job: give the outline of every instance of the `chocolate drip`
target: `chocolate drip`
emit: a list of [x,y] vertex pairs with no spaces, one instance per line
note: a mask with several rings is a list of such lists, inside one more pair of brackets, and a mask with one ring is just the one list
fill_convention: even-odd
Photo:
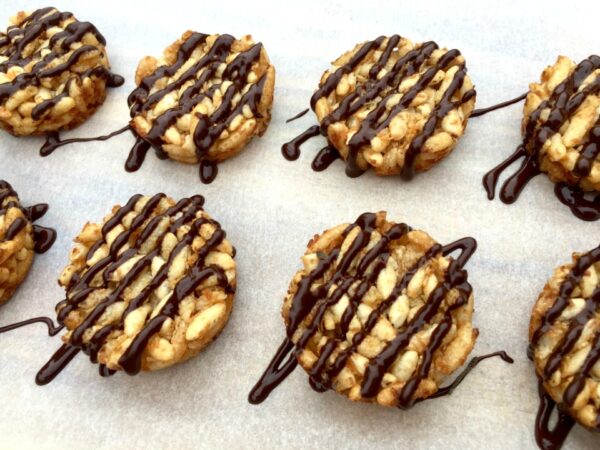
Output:
[[302,117],[306,114],[307,114],[310,109],[308,108],[300,112],[294,116],[286,120],[286,123],[289,123]]
[[[540,402],[536,418],[535,427],[535,435],[536,441],[540,449],[545,450],[559,450],[567,437],[575,422],[568,414],[560,410],[555,403],[545,391],[541,382],[538,383],[538,390]],[[550,422],[553,411],[556,411],[557,419],[554,426],[550,429]]]
[[515,104],[525,99],[528,93],[527,92],[513,99],[493,105],[489,107],[479,109],[475,109],[470,116],[472,118],[481,116],[493,111]]
[[[166,156],[162,148],[164,134],[180,117],[193,112],[194,108],[205,98],[210,98],[223,84],[213,84],[207,91],[205,86],[216,74],[220,65],[225,63],[235,39],[233,36],[225,34],[218,37],[209,50],[203,57],[167,86],[151,94],[150,93],[156,82],[166,77],[173,77],[189,58],[195,49],[206,42],[207,34],[193,33],[179,48],[176,60],[172,65],[159,67],[155,72],[144,78],[128,98],[131,117],[149,110],[166,95],[181,88],[188,81],[195,80],[193,84],[185,89],[176,107],[169,109],[156,118],[147,134],[142,136],[132,129],[137,136],[137,140],[126,162],[126,170],[132,172],[140,168],[150,147],[154,148],[159,158]],[[246,84],[247,77],[252,67],[259,59],[263,45],[259,43],[238,55],[228,63],[223,72],[222,79],[233,83],[225,90],[220,106],[210,115],[196,114],[198,122],[192,136],[196,151],[196,155],[201,164],[199,172],[201,181],[206,184],[212,182],[217,174],[216,162],[209,157],[208,152],[221,133],[227,129],[234,118],[242,113],[245,106],[249,107],[255,117],[261,117],[258,108],[266,79],[265,74],[242,95],[242,91]],[[233,102],[235,95],[242,96],[234,108]]]
[[106,141],[129,130],[131,126],[127,125],[106,135],[87,138],[72,138],[64,140],[61,140],[58,132],[52,132],[47,134],[45,143],[43,145],[40,149],[40,155],[44,157],[49,155],[54,152],[58,148],[69,144],[76,143],[98,141]]
[[289,142],[284,144],[281,149],[283,157],[289,161],[293,161],[299,158],[300,154],[300,146],[305,142],[311,138],[317,136],[321,133],[320,127],[317,125],[312,126]]
[[[0,84],[0,102],[4,103],[14,94],[30,86],[40,86],[43,79],[50,77],[57,77],[73,68],[79,61],[83,57],[91,52],[101,53],[101,49],[93,45],[83,45],[72,50],[72,46],[81,43],[84,36],[88,34],[94,35],[100,44],[105,45],[105,39],[91,23],[75,21],[67,26],[64,30],[53,35],[49,41],[49,51],[42,56],[43,48],[25,57],[24,53],[28,45],[39,38],[51,28],[58,26],[64,21],[73,17],[71,12],[61,12],[52,7],[37,9],[19,25],[8,27],[5,37],[0,37],[0,55],[6,58],[0,65],[0,71],[6,72],[13,66],[25,67],[35,59],[41,59],[31,69],[18,75],[10,82]],[[124,81],[122,77],[113,74],[101,65],[88,70],[66,81],[63,91],[53,98],[45,101],[35,107],[32,112],[32,119],[37,121],[43,118],[63,97],[67,96],[71,83],[76,82],[80,83],[82,79],[89,77],[99,77],[104,79],[108,87],[120,86]],[[62,58],[69,53],[68,59],[60,64],[53,65],[54,61]]]
[[440,388],[436,393],[429,397],[429,399],[438,398],[444,396],[451,395],[454,391],[462,382],[465,378],[480,362],[493,357],[500,357],[504,361],[510,364],[514,364],[514,360],[504,351],[498,351],[492,353],[472,358],[467,366],[451,384],[445,387]]
[[[408,407],[414,403],[413,395],[421,380],[428,375],[433,355],[451,326],[450,311],[466,303],[471,293],[471,287],[466,280],[466,273],[463,268],[476,249],[476,241],[471,238],[465,238],[445,246],[435,244],[408,270],[391,292],[368,317],[361,330],[355,333],[350,346],[339,351],[329,364],[339,343],[344,340],[361,300],[385,267],[389,258],[389,243],[407,234],[412,229],[403,223],[394,225],[358,260],[358,255],[365,249],[375,228],[376,214],[365,213],[343,232],[344,239],[355,228],[359,229],[355,238],[340,259],[340,248],[335,248],[327,254],[320,254],[317,266],[308,274],[302,277],[292,300],[286,323],[287,335],[267,369],[249,394],[249,403],[256,404],[262,402],[296,367],[298,357],[318,329],[327,309],[337,303],[344,295],[348,295],[348,304],[333,337],[328,338],[310,372],[309,379],[311,387],[319,393],[332,388],[333,379],[341,372],[352,354],[370,333],[380,318],[407,287],[416,273],[440,253],[446,256],[456,251],[461,251],[457,259],[452,258],[444,280],[431,294],[427,303],[405,328],[378,356],[371,360],[367,368],[361,389],[361,395],[368,397],[375,395],[385,372],[413,335],[437,314],[442,301],[450,289],[458,289],[460,298],[447,310],[432,336],[418,372],[407,383],[400,396],[399,406]],[[506,360],[510,359],[504,352],[482,356],[479,361],[498,354]],[[351,264],[356,268],[356,277],[348,276],[347,271]],[[296,333],[301,323],[305,323],[305,328],[299,338]],[[326,273],[330,273],[330,282],[321,282]],[[478,361],[470,363],[473,368]]]
[[[364,171],[359,167],[358,156],[361,148],[369,144],[374,137],[389,125],[392,119],[402,111],[407,109],[419,92],[427,88],[439,70],[446,70],[460,55],[459,50],[450,50],[438,59],[436,64],[425,71],[413,86],[404,93],[396,106],[388,113],[386,107],[387,103],[397,92],[397,87],[407,78],[418,72],[438,47],[435,42],[427,42],[403,55],[386,74],[378,79],[377,76],[386,65],[393,51],[401,40],[400,35],[393,35],[388,39],[379,59],[370,69],[368,81],[343,99],[337,108],[321,121],[320,134],[326,136],[328,127],[333,123],[346,120],[366,104],[382,98],[363,120],[359,128],[348,143],[348,155],[346,163],[346,174],[350,177],[359,177]],[[410,179],[414,174],[415,161],[428,138],[432,136],[442,120],[450,111],[475,97],[475,92],[472,88],[457,100],[452,100],[462,88],[466,72],[465,65],[460,65],[442,98],[430,115],[421,131],[412,142],[406,153],[402,174],[403,178]],[[311,107],[313,111],[319,99],[327,97],[335,88],[345,74],[349,73],[374,50],[380,49],[386,38],[381,36],[375,40],[365,43],[346,64],[340,67],[326,79],[322,86],[311,96]],[[282,154],[289,160],[296,160],[300,153],[299,148],[301,144],[310,138],[318,135],[317,131],[318,127],[314,126],[282,147]],[[333,152],[323,150],[319,160],[331,163]],[[324,170],[329,164],[313,162],[312,168],[317,171]]]
[[328,145],[320,150],[315,157],[311,165],[312,169],[317,172],[323,171],[327,169],[333,162],[341,157],[338,151],[334,146]]
[[[17,194],[9,183],[4,180],[0,180],[0,214],[4,214],[10,208],[19,208],[25,217],[20,217],[13,221],[7,230],[4,238],[0,239],[0,242],[14,239],[27,226],[28,222],[32,223],[45,215],[48,209],[48,205],[44,203],[26,207],[21,206],[18,201],[12,201],[5,203],[5,200],[10,197],[14,197],[19,198]],[[39,254],[44,253],[50,249],[56,239],[56,232],[54,229],[35,224],[33,224],[34,251]]]
[[80,351],[81,349],[68,344],[63,344],[55,353],[51,358],[40,370],[37,374],[35,380],[37,385],[45,385],[51,382],[69,363]]
[[[519,159],[523,158],[520,168],[506,180],[500,190],[500,200],[508,204],[515,202],[524,188],[531,179],[541,173],[540,165],[540,152],[545,142],[561,129],[563,125],[577,110],[589,95],[594,95],[600,92],[600,77],[596,77],[592,82],[581,89],[582,84],[591,73],[600,67],[600,56],[593,55],[578,64],[571,74],[556,87],[548,99],[542,102],[530,116],[524,128],[523,140],[514,153],[484,176],[483,183],[489,199],[493,199],[499,177],[504,171]],[[563,183],[555,186],[555,194],[559,200],[570,208],[574,215],[584,220],[600,220],[600,202],[597,194],[590,194],[592,198],[587,198],[584,192],[575,185],[567,185]],[[598,122],[589,133],[588,142],[582,149],[573,171],[576,175],[584,177],[589,175],[594,161],[600,153],[600,126]],[[548,108],[547,120],[542,118],[542,114]],[[520,98],[505,103],[509,104],[520,99]]]
[[55,325],[52,319],[48,317],[37,317],[12,324],[6,326],[0,327],[0,334],[19,328],[30,325],[36,323],[43,323],[48,327],[48,336],[54,336],[60,332],[65,326],[61,324]]
[[564,204],[569,207],[572,213],[577,217],[585,221],[595,221],[600,219],[600,192],[583,192],[580,188],[564,183],[559,183],[555,185],[554,192],[557,198]]
[[[119,360],[119,364],[129,375],[137,374],[141,368],[141,358],[148,342],[168,318],[172,318],[177,314],[180,302],[204,281],[214,275],[217,285],[232,291],[224,272],[219,267],[205,264],[205,257],[225,239],[225,233],[217,222],[195,215],[203,209],[204,197],[196,196],[182,200],[162,213],[157,215],[156,210],[165,196],[162,192],[149,199],[127,229],[114,238],[105,257],[92,264],[81,274],[73,279],[67,289],[67,298],[57,305],[59,323],[63,324],[69,314],[73,311],[92,294],[104,291],[108,288],[115,270],[138,255],[137,251],[152,237],[157,239],[154,248],[137,259],[122,279],[117,282],[110,294],[104,296],[71,333],[68,349],[63,346],[37,376],[42,383],[49,382],[63,369],[80,349],[87,354],[93,363],[97,363],[97,356],[111,333],[122,330],[127,316],[148,301],[153,293],[168,277],[169,271],[176,256],[193,242],[203,224],[210,223],[217,228],[198,253],[198,257],[190,271],[175,285],[173,293],[156,316],[150,320],[133,340]],[[122,315],[118,320],[97,330],[88,341],[84,343],[84,335],[93,328],[109,307],[119,301],[123,301],[123,296],[130,287],[150,266],[154,258],[160,255],[163,239],[169,234],[177,234],[182,227],[186,227],[186,231],[172,250],[167,260],[143,289],[130,301]],[[136,207],[142,196],[136,194],[104,224],[101,231],[103,237],[90,247],[85,259],[88,264],[106,242],[106,236],[122,222]],[[171,223],[156,237],[155,232],[160,223],[167,220]],[[112,370],[102,366],[98,369],[103,377],[112,374]]]

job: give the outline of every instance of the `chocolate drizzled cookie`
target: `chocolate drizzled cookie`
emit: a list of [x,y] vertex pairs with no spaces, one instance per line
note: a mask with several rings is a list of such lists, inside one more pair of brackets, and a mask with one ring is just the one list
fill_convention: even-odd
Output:
[[136,75],[137,88],[130,95],[128,101],[132,118],[131,125],[138,139],[130,154],[126,166],[127,170],[133,171],[139,168],[147,151],[152,147],[160,158],[169,158],[186,163],[200,163],[200,176],[203,181],[210,182],[216,176],[217,170],[216,164],[240,152],[254,135],[262,135],[270,122],[270,110],[273,98],[275,71],[262,44],[253,42],[248,35],[239,40],[230,35],[209,35],[188,31],[177,41],[166,49],[161,59],[146,57],[140,62]]
[[124,78],[111,73],[105,46],[105,39],[92,23],[79,21],[69,12],[62,12],[50,6],[30,13],[20,12],[13,18],[5,33],[0,32],[0,126],[15,135],[42,134],[75,127],[87,119],[104,101],[107,87],[120,86]]
[[555,449],[560,446],[572,424],[570,416],[589,429],[600,431],[600,246],[584,254],[574,254],[572,263],[560,266],[546,285],[533,308],[529,330],[530,346],[530,355],[541,384],[540,388],[542,395],[548,395],[560,410],[561,433],[554,433],[549,429],[550,413],[545,414],[543,409],[549,409],[548,402],[542,402],[538,416],[538,435],[555,443]]
[[[250,395],[251,403],[259,403],[292,371],[298,362],[309,374],[311,387],[320,392],[332,389],[351,399],[407,408],[419,401],[435,395],[442,381],[465,362],[474,345],[478,332],[472,325],[473,295],[464,266],[477,247],[475,239],[467,238],[445,246],[438,244],[424,232],[413,230],[408,226],[387,221],[384,213],[364,213],[352,224],[344,224],[328,230],[312,239],[303,258],[304,266],[293,278],[283,306],[283,315],[287,330],[287,337],[267,370]],[[457,259],[447,256],[456,251],[461,251]]]
[[464,59],[458,50],[440,49],[434,41],[417,44],[397,35],[385,36],[360,44],[333,62],[333,68],[324,73],[318,88],[311,98],[311,106],[321,125],[312,127],[282,148],[285,158],[292,160],[299,157],[299,145],[310,137],[321,134],[328,139],[329,146],[322,149],[312,165],[315,170],[322,170],[333,161],[338,153],[346,162],[346,175],[353,177],[359,176],[370,167],[379,175],[402,174],[404,178],[411,178],[415,173],[427,170],[452,151],[458,139],[463,133],[469,116],[473,109],[476,95],[467,73]]
[[521,167],[507,179],[500,190],[499,196],[504,203],[515,202],[526,184],[534,177],[543,172],[556,184],[555,193],[560,200],[569,207],[576,216],[585,220],[600,220],[600,56],[593,55],[577,64],[565,56],[559,56],[556,63],[543,71],[540,82],[531,84],[526,98],[522,127],[523,141],[512,155],[484,177],[484,185],[490,199],[494,198],[495,190],[500,174],[518,160],[522,159]]
[[236,267],[233,259],[234,251],[220,225],[202,210],[204,198],[196,196],[176,202],[162,193],[151,197],[135,194],[124,207],[116,206],[101,224],[86,224],[77,238],[67,266],[58,281],[66,289],[66,298],[56,306],[58,322],[69,330],[63,337],[64,344],[38,374],[37,383],[45,384],[52,380],[77,353],[83,350],[93,363],[99,363],[101,375],[108,375],[119,369],[133,375],[142,370],[157,370],[185,360],[195,355],[219,334],[226,322],[232,307],[236,281]]
[[55,240],[56,232],[52,229],[33,224],[34,221],[42,217],[47,212],[48,204],[39,204],[29,207],[23,207],[16,192],[8,182],[0,179],[0,304],[4,303],[10,299],[16,289],[25,278],[33,261],[34,252],[43,253],[48,250]]

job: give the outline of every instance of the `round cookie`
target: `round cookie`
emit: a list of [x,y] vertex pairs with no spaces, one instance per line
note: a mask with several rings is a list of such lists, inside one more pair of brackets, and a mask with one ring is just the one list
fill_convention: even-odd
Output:
[[555,64],[546,68],[542,73],[540,83],[531,83],[524,107],[524,115],[522,126],[525,148],[530,155],[537,155],[538,165],[541,171],[547,173],[552,181],[577,185],[585,191],[600,191],[600,56],[593,55],[578,64],[564,56],[559,56]]
[[37,10],[30,14],[21,11],[11,19],[11,24],[4,33],[0,33],[0,127],[15,135],[35,135],[75,127],[87,119],[105,100],[106,88],[121,85],[124,81],[121,77],[111,74],[105,47],[105,39],[91,23],[78,21],[70,12],[62,12],[52,7]]
[[163,56],[158,58],[147,56],[140,61],[136,74],[136,88],[129,97],[132,130],[144,141],[135,145],[142,145],[145,152],[151,145],[160,156],[191,164],[201,162],[209,166],[238,154],[254,135],[263,135],[269,123],[275,80],[275,71],[262,44],[255,44],[249,35],[237,40],[231,35],[208,35],[187,30],[175,43],[165,49]]
[[[176,202],[163,194],[152,196],[134,195],[124,207],[115,206],[101,223],[87,223],[75,240],[76,244],[70,254],[70,261],[59,278],[59,284],[66,289],[66,299],[56,306],[58,321],[66,326],[67,332],[63,337],[64,346],[57,354],[74,354],[81,349],[90,356],[91,361],[100,363],[101,373],[121,370],[133,375],[142,370],[157,370],[186,360],[195,355],[213,340],[225,326],[232,308],[236,282],[236,265],[233,259],[234,251],[219,224],[202,209],[204,199],[199,195]],[[61,370],[49,365],[38,374],[38,383],[44,384],[55,376],[44,371]]]
[[464,363],[474,345],[478,332],[472,325],[473,301],[472,289],[462,268],[468,256],[454,259],[445,255],[457,249],[456,243],[444,248],[423,231],[413,230],[404,224],[396,224],[387,220],[384,212],[362,214],[354,224],[342,224],[317,235],[311,241],[303,258],[304,268],[296,273],[291,282],[282,311],[288,334],[295,348],[294,353],[299,363],[309,374],[312,387],[319,391],[332,389],[354,401],[364,401],[405,408],[436,393],[442,381]]
[[534,362],[536,372],[542,383],[545,390],[561,409],[569,414],[586,427],[600,432],[600,246],[585,254],[574,254],[572,263],[558,267],[540,295],[533,308],[529,330],[530,346],[530,355]]
[[9,183],[0,179],[0,304],[4,303],[10,299],[16,289],[25,278],[33,261],[34,251],[34,235],[32,223],[21,205],[18,196]]
[[377,175],[403,174],[404,178],[411,178],[414,172],[426,171],[451,152],[465,129],[468,118],[474,107],[476,94],[471,81],[466,72],[465,60],[459,51],[440,48],[433,41],[417,45],[402,36],[394,35],[389,37],[381,36],[375,40],[359,44],[335,60],[332,67],[323,74],[317,90],[311,98],[311,105],[320,123],[321,131],[346,162],[346,173],[354,178],[372,167]]

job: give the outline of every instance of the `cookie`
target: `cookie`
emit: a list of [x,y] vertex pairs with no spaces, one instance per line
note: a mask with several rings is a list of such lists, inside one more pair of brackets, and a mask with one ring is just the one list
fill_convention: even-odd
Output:
[[559,56],[556,63],[544,70],[539,83],[532,83],[526,97],[522,127],[523,140],[514,153],[486,174],[482,180],[490,200],[494,198],[500,175],[517,161],[522,159],[520,168],[505,180],[499,192],[500,199],[507,204],[514,203],[530,180],[542,173],[546,173],[551,180],[556,183],[554,191],[556,197],[569,208],[574,215],[582,220],[591,221],[600,220],[600,56],[593,55],[577,64],[565,56]]
[[[472,325],[473,301],[472,289],[463,266],[476,248],[475,240],[468,238],[446,246],[440,245],[424,232],[388,221],[384,212],[363,214],[352,224],[342,224],[315,236],[310,242],[302,259],[304,266],[292,279],[282,310],[288,338],[268,370],[277,367],[284,377],[294,365],[290,362],[280,366],[284,352],[290,352],[309,375],[311,387],[320,392],[331,389],[353,400],[406,408],[435,394],[443,381],[465,362],[474,345],[478,332]],[[265,398],[265,387],[281,382],[281,375],[276,373],[265,376],[251,394],[250,401],[256,404]],[[462,250],[461,256],[455,259],[447,255],[457,250]]]
[[37,135],[75,127],[85,121],[104,101],[107,87],[119,86],[124,82],[123,78],[111,73],[105,46],[106,40],[91,23],[78,21],[71,12],[62,12],[51,6],[30,13],[20,12],[11,19],[11,24],[4,33],[0,33],[0,127],[15,135]]
[[546,285],[533,307],[529,329],[530,355],[535,365],[535,370],[542,383],[544,389],[561,410],[566,412],[587,428],[600,431],[600,317],[599,313],[600,299],[600,246],[584,254],[573,254],[573,262],[558,267]]
[[[151,196],[134,195],[124,207],[115,206],[101,223],[87,223],[75,240],[68,264],[59,278],[59,284],[66,289],[66,297],[56,308],[58,322],[68,329],[63,338],[64,345],[57,354],[72,357],[81,350],[90,356],[91,361],[100,363],[101,373],[122,370],[129,374],[160,369],[186,360],[195,355],[213,340],[225,326],[232,308],[236,282],[236,265],[233,259],[234,251],[219,223],[212,219],[202,208],[204,200],[200,195],[176,201],[162,194]],[[38,383],[43,384],[51,380],[62,368],[51,362],[59,359],[56,355],[38,375]]]
[[264,134],[270,120],[270,110],[273,99],[275,71],[262,44],[255,44],[249,35],[239,40],[230,35],[208,35],[187,30],[175,43],[165,49],[162,57],[158,58],[147,56],[141,60],[136,72],[136,88],[128,98],[130,109],[132,129],[139,138],[131,153],[126,166],[128,170],[136,170],[142,164],[144,155],[150,147],[154,148],[158,156],[190,164],[201,163],[200,171],[203,181],[211,181],[217,173],[216,164],[239,153],[254,136]]
[[540,83],[531,83],[524,107],[524,116],[522,125],[524,140],[524,146],[528,153],[536,156],[539,168],[543,172],[554,182],[564,182],[578,186],[587,191],[600,191],[600,56],[593,55],[578,64],[564,56],[559,56],[555,64],[546,68],[542,73]]
[[317,90],[311,98],[311,105],[321,126],[313,131],[323,134],[346,163],[346,174],[355,178],[371,167],[377,175],[390,175],[401,174],[406,178],[411,178],[415,172],[426,171],[450,153],[465,130],[469,116],[474,108],[476,94],[466,69],[464,58],[459,51],[441,48],[433,41],[417,44],[403,37],[395,35],[389,37],[381,36],[375,40],[359,44],[335,60],[332,67],[323,74]]
[[4,303],[10,299],[16,289],[25,278],[33,261],[34,252],[42,253],[49,249],[56,237],[55,231],[51,229],[32,224],[32,222],[44,215],[48,208],[47,204],[41,204],[27,208],[23,207],[16,192],[8,182],[0,179],[0,304]]

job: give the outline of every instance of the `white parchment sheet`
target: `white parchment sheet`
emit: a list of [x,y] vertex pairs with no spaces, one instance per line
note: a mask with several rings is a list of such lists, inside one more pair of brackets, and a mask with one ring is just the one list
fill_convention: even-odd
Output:
[[[200,193],[206,197],[206,210],[221,222],[238,251],[238,289],[233,314],[223,334],[198,357],[167,370],[130,377],[121,373],[105,380],[82,354],[49,385],[38,388],[33,377],[59,345],[59,337],[49,338],[41,324],[0,335],[0,448],[287,448],[536,449],[533,433],[537,401],[536,377],[525,353],[530,308],[555,266],[570,260],[571,251],[586,251],[600,243],[599,223],[582,223],[554,198],[551,184],[544,175],[533,180],[514,206],[488,201],[481,184],[481,175],[508,155],[520,141],[521,104],[472,120],[453,154],[434,169],[406,184],[397,178],[379,178],[369,173],[357,179],[346,178],[340,161],[321,174],[309,169],[313,155],[325,144],[319,138],[305,144],[299,161],[291,163],[282,158],[279,146],[315,122],[312,113],[287,125],[285,120],[308,106],[309,98],[328,63],[359,42],[395,32],[416,41],[434,40],[444,47],[461,49],[477,91],[478,108],[520,95],[560,53],[578,60],[600,51],[599,2],[453,1],[391,2],[302,0],[289,5],[276,1],[56,1],[54,5],[96,25],[108,41],[108,52],[114,71],[126,77],[126,85],[110,91],[105,105],[81,127],[63,136],[92,136],[114,131],[129,120],[126,98],[134,85],[133,75],[140,57],[158,54],[185,30],[251,35],[264,43],[277,72],[273,120],[263,139],[255,139],[241,155],[219,166],[219,175],[212,185],[201,185],[196,167],[157,159],[150,152],[141,171],[129,175],[122,167],[134,139],[127,133],[111,140],[64,147],[45,159],[37,154],[43,138],[15,138],[0,132],[0,177],[11,182],[25,204],[48,202],[51,209],[39,223],[57,228],[58,240],[49,252],[36,258],[30,274],[11,301],[0,308],[0,326],[39,315],[51,315],[64,294],[55,281],[67,259],[72,239],[87,220],[99,220],[116,203],[125,203],[132,194],[164,192],[176,198]],[[472,234],[480,247],[467,266],[476,298],[475,324],[481,330],[473,355],[504,349],[516,359],[511,367],[497,358],[482,363],[451,396],[423,403],[408,411],[354,403],[332,392],[319,395],[309,388],[306,374],[299,368],[261,406],[248,405],[246,397],[285,334],[280,314],[281,301],[307,243],[312,235],[338,223],[353,221],[363,211],[389,210],[389,218],[426,230],[442,244]],[[600,438],[576,426],[566,442],[565,449],[591,449],[600,447]],[[48,6],[43,1],[0,1],[0,22],[4,25],[17,10]]]

